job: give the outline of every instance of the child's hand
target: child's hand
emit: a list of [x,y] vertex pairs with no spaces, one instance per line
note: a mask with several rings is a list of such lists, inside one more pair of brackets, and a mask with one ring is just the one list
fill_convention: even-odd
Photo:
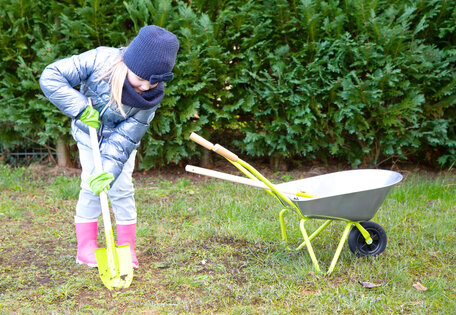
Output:
[[87,182],[91,190],[97,195],[104,191],[108,192],[107,191],[109,188],[110,184],[114,179],[114,178],[113,174],[103,171],[103,172],[96,174],[90,175],[87,180]]
[[92,106],[87,106],[83,112],[82,113],[79,119],[80,120],[87,125],[96,129],[98,129],[100,126],[99,116],[99,112],[91,107]]

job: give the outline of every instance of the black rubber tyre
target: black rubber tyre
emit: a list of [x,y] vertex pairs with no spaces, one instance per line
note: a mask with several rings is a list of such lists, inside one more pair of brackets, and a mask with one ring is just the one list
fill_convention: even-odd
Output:
[[385,250],[387,243],[387,237],[386,233],[382,227],[378,224],[374,222],[370,221],[366,221],[360,223],[369,233],[373,241],[372,244],[368,245],[360,231],[354,226],[349,234],[348,240],[348,244],[350,249],[355,255],[360,256],[376,256],[380,254]]

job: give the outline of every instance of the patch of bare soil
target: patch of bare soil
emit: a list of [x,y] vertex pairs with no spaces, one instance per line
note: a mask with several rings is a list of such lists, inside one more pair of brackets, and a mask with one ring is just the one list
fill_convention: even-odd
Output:
[[45,178],[54,177],[60,175],[71,177],[74,176],[80,176],[81,172],[81,169],[76,168],[72,168],[60,167],[56,165],[51,166],[47,164],[43,164],[35,163],[29,166],[30,172],[36,176],[34,177],[38,177]]
[[[300,166],[296,166],[287,170],[279,170],[271,168],[270,164],[260,160],[256,161],[248,161],[248,163],[260,172],[264,176],[274,182],[284,182],[283,178],[298,179],[321,175],[334,172],[355,169],[348,164],[336,163],[325,164],[317,161]],[[182,163],[179,165],[173,165],[144,171],[136,170],[133,174],[136,180],[140,180],[145,177],[150,181],[150,177],[160,179],[175,181],[181,178],[187,178],[196,182],[205,182],[211,179],[208,177],[191,173],[185,171],[186,164]],[[443,170],[410,163],[383,165],[378,167],[366,165],[359,166],[359,169],[377,168],[396,171],[404,175],[413,174],[424,176],[435,176],[444,173],[456,174],[456,168],[449,170]],[[230,163],[224,160],[217,160],[210,165],[205,167],[212,170],[239,176],[246,176]],[[197,163],[189,163],[188,164],[203,167]]]
[[[250,163],[264,176],[274,182],[283,182],[283,176],[291,179],[299,179],[323,174],[340,170],[340,167],[336,166],[318,166],[302,167],[287,171],[280,171],[271,169],[267,163]],[[168,180],[174,183],[178,180],[184,178],[188,179],[194,182],[199,182],[204,183],[212,179],[211,177],[190,173],[185,171],[185,165],[179,166],[171,166],[143,171],[135,171],[133,175],[138,182],[145,180],[150,181],[151,178],[158,180]],[[206,168],[216,171],[233,175],[246,177],[245,175],[228,162],[219,161]]]
[[[285,171],[272,169],[269,164],[261,161],[248,162],[259,171],[265,177],[274,182],[284,182],[284,177],[290,180],[305,178],[340,171],[353,169],[350,165],[338,164],[330,164],[328,165],[316,162],[311,165],[307,165],[293,168]],[[200,175],[191,173],[185,171],[185,164],[181,163],[178,165],[172,165],[145,170],[136,169],[133,174],[136,181],[140,182],[145,181],[149,182],[151,178],[158,180],[168,180],[174,183],[180,179],[186,178],[194,182],[201,182],[205,183],[212,178]],[[60,175],[71,177],[81,175],[81,168],[67,168],[54,165],[36,163],[30,165],[31,172],[37,177],[46,178],[51,178]],[[456,174],[456,169],[446,170],[441,170],[413,164],[394,164],[382,166],[378,168],[391,170],[399,172],[405,175],[412,174],[416,174],[424,176],[435,176],[444,173]],[[222,160],[218,160],[205,168],[221,172],[239,176],[246,176],[228,162]],[[373,168],[375,167],[362,166],[358,168]],[[196,166],[200,166],[195,162]]]

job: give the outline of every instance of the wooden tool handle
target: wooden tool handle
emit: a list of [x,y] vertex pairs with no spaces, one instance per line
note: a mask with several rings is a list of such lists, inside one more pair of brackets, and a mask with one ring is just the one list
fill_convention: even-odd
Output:
[[260,181],[225,173],[199,167],[190,165],[185,166],[185,171],[197,174],[216,178],[242,184],[256,187],[260,188],[269,189],[265,184]]
[[[262,182],[258,180],[254,180],[243,177],[238,176],[217,171],[207,169],[191,165],[187,165],[184,169],[188,172],[220,179],[225,180],[232,182],[265,189],[270,190],[268,186]],[[300,192],[292,191],[287,191],[279,190],[283,193],[287,195],[305,197],[310,198],[314,196],[311,196]]]
[[226,158],[231,161],[235,162],[239,159],[238,156],[227,149],[223,147],[218,144],[216,144],[213,149],[213,151]]
[[[101,155],[99,147],[98,138],[97,132],[95,128],[88,126],[89,130],[91,146],[94,161],[95,173],[99,173],[103,171]],[[105,232],[112,230],[109,208],[108,197],[106,193],[103,191],[99,194],[102,211],[103,220]],[[92,103],[90,97],[88,106],[92,107]]]
[[209,150],[212,150],[222,156],[234,162],[238,161],[238,156],[227,149],[223,147],[218,144],[214,145],[214,144],[195,133],[192,132],[189,138],[195,142],[199,144]]
[[214,144],[213,144],[207,140],[197,134],[192,132],[189,138],[195,142],[199,144],[209,150],[211,150],[214,148]]

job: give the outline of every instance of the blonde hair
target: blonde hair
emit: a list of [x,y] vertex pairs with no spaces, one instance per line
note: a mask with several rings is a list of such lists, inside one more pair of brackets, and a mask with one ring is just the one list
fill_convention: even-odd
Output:
[[112,104],[114,108],[118,108],[122,115],[126,117],[125,111],[122,106],[122,92],[125,80],[128,72],[128,68],[120,57],[105,74],[104,74],[96,81],[100,81],[103,79],[108,78],[108,82],[111,87],[110,94],[110,102],[107,104]]

